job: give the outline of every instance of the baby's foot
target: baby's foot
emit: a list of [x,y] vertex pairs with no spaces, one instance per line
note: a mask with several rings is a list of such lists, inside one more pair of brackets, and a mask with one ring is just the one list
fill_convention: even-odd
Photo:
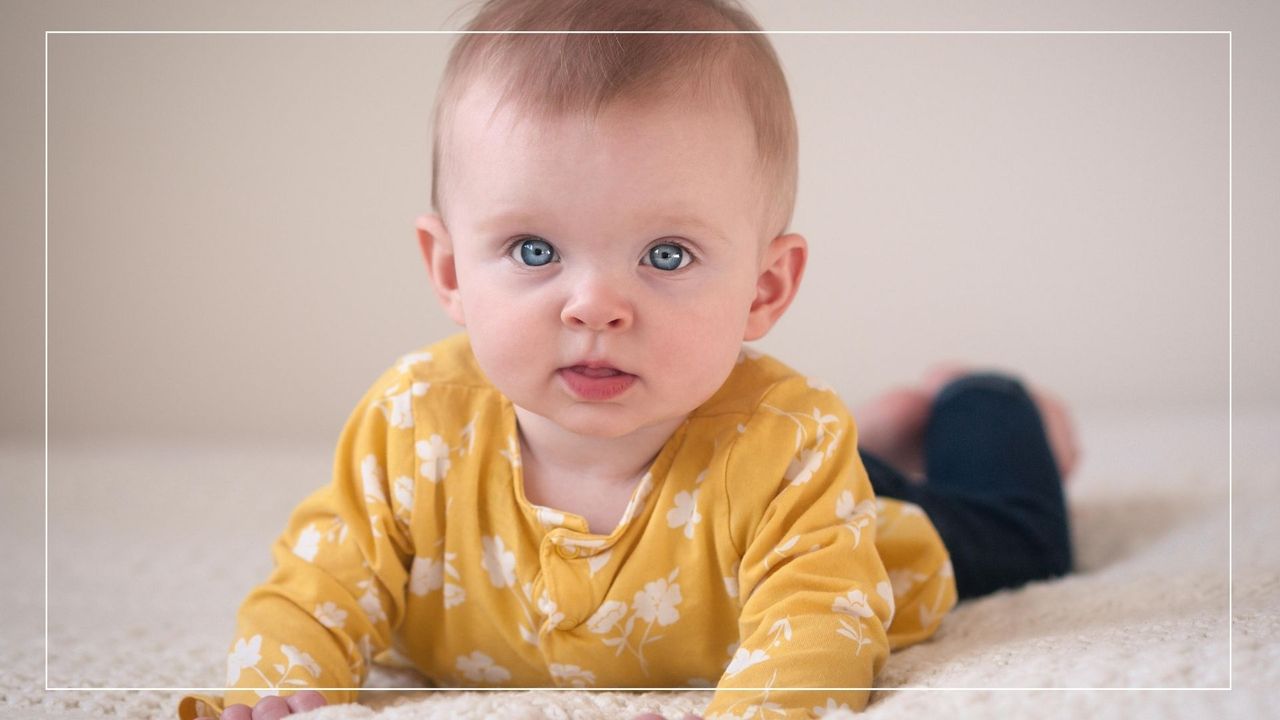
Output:
[[[1048,440],[1062,479],[1066,481],[1078,464],[1080,453],[1072,419],[1066,406],[1060,398],[1038,386],[1024,382],[1025,388],[1035,404],[1042,420]],[[949,382],[974,371],[972,367],[956,362],[936,364],[926,372],[922,380],[921,387],[932,399]]]
[[923,475],[923,436],[932,397],[917,387],[900,387],[878,396],[859,408],[854,415],[857,425],[859,447],[881,458],[896,469],[908,475],[919,476]]
[[1038,387],[1029,386],[1029,391],[1039,410],[1049,443],[1063,481],[1067,480],[1078,464],[1081,454],[1072,418],[1065,404],[1062,400],[1055,395]]

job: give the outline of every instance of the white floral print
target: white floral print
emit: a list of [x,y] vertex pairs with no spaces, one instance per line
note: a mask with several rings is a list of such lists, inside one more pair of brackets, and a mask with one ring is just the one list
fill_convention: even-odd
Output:
[[385,504],[386,499],[382,489],[383,479],[383,473],[376,455],[370,454],[363,459],[361,466],[361,471],[364,494],[366,501],[373,501]]
[[678,528],[683,526],[683,533],[686,538],[693,539],[696,525],[702,520],[702,516],[697,509],[697,503],[698,489],[691,492],[681,491],[674,497],[674,507],[666,514],[667,523],[670,528]]
[[837,704],[835,699],[828,697],[825,706],[816,706],[811,709],[816,717],[823,717],[837,712],[852,713],[852,711],[847,704]]
[[845,596],[836,598],[833,604],[833,610],[836,612],[859,617],[870,617],[874,614],[868,603],[866,594],[856,589],[848,592]]
[[609,561],[612,555],[612,549],[610,549],[598,554],[588,557],[588,567],[589,573],[592,577],[603,568]]
[[894,616],[896,610],[893,589],[889,581],[881,581],[877,583],[876,590],[877,594],[884,600],[889,609],[889,617],[885,624],[886,632],[892,624]]
[[[803,413],[787,411],[766,403],[761,403],[761,408],[791,420],[796,425],[795,444],[795,452],[800,455],[808,434],[805,422],[813,421],[814,425],[814,439],[810,449],[815,450],[830,433],[832,437],[831,442],[832,448],[840,433],[829,430],[827,426],[833,424],[838,424],[840,420],[836,416],[822,413],[819,408],[814,407],[809,415]],[[802,457],[799,465],[804,466],[806,462]],[[826,453],[831,454],[829,448]]]
[[591,632],[598,634],[607,634],[620,621],[625,617],[628,611],[627,603],[610,599],[602,604],[587,622],[588,628]]
[[482,536],[483,553],[480,565],[488,572],[492,586],[500,588],[515,585],[515,571],[516,559],[514,553],[508,550],[500,536]]
[[228,656],[227,665],[227,685],[233,685],[237,682],[242,669],[256,666],[261,659],[260,653],[262,641],[261,635],[255,635],[248,639],[238,639],[233,650]]
[[419,470],[420,474],[431,482],[436,483],[444,479],[451,466],[450,449],[439,434],[433,434],[427,441],[418,441],[415,445],[415,451],[418,457],[423,460]]
[[415,485],[413,479],[407,476],[398,476],[393,484],[393,494],[396,502],[395,515],[401,523],[407,525],[413,509],[415,497]]
[[258,666],[262,659],[261,651],[263,639],[259,633],[247,639],[238,639],[233,650],[228,657],[227,676],[227,686],[234,686],[239,680],[241,671],[245,669],[253,670],[260,680],[261,688],[254,689],[259,697],[278,694],[277,689],[286,686],[299,687],[314,684],[310,681],[290,676],[295,669],[301,669],[310,674],[312,680],[320,677],[321,669],[312,656],[290,645],[282,644],[280,649],[287,659],[287,664],[274,663],[273,668],[277,674],[277,680],[273,682]]
[[315,557],[319,549],[319,545],[322,535],[313,522],[306,526],[299,535],[291,551],[297,556],[309,562],[314,562]]
[[[409,589],[412,594],[422,596],[437,590],[444,589],[445,608],[452,607],[464,601],[465,595],[463,588],[446,580],[446,576],[455,580],[460,580],[460,574],[454,564],[458,554],[451,552],[443,552],[443,558],[415,557],[411,568]],[[437,541],[437,547],[443,545],[444,540]]]
[[511,679],[511,673],[505,668],[496,664],[491,657],[481,651],[474,651],[468,656],[459,656],[456,661],[456,669],[461,672],[467,680],[477,683],[490,684],[505,682]]
[[[649,675],[647,660],[644,653],[645,646],[660,639],[662,635],[652,636],[654,625],[668,626],[676,622],[680,616],[678,606],[682,599],[680,587],[675,581],[679,573],[679,568],[675,568],[667,577],[648,582],[634,597],[630,615],[619,629],[617,622],[629,611],[625,602],[611,600],[601,607],[589,622],[589,627],[598,634],[607,634],[614,629],[619,630],[616,636],[604,638],[602,642],[607,646],[617,648],[616,655],[628,650],[637,660],[643,674]],[[646,624],[640,638],[633,643],[632,636],[638,625],[637,620]]]
[[843,618],[839,620],[840,628],[835,631],[841,635],[853,640],[857,643],[856,655],[861,653],[862,647],[872,642],[870,638],[866,637],[866,627],[861,618],[868,618],[875,615],[869,605],[866,594],[860,590],[855,589],[848,592],[845,596],[837,597],[833,604],[833,611],[855,618],[856,626]]
[[538,600],[537,605],[539,611],[544,617],[543,632],[548,632],[556,628],[564,618],[564,614],[558,611],[557,604],[552,600],[545,590]]
[[321,624],[328,628],[340,629],[344,627],[348,612],[333,602],[327,601],[316,606],[316,608],[313,614]]
[[412,398],[425,395],[429,388],[429,382],[412,382],[408,389],[400,391],[396,385],[386,391],[386,401],[377,405],[390,426],[397,429],[409,429],[414,427],[414,418],[412,408]]
[[[954,604],[954,595],[948,591],[952,584],[945,582],[939,582],[937,591],[932,605],[928,606],[922,603],[919,607],[919,621],[923,627],[929,627],[940,621]],[[953,578],[953,567],[950,559],[946,559],[940,567],[937,574],[940,579],[947,580]]]
[[384,609],[373,578],[357,582],[357,587],[365,590],[358,600],[359,606],[366,614],[371,622],[377,623],[388,619]]
[[544,527],[551,528],[558,527],[564,525],[565,514],[543,506],[535,506],[536,514],[539,521]]
[[724,576],[723,579],[727,595],[731,598],[737,598],[739,595],[739,582],[736,577],[728,576]]
[[[411,568],[410,591],[413,595],[423,596],[432,591],[442,589],[444,584],[445,563],[450,559],[446,555],[446,561],[441,561],[427,557],[415,557]],[[448,555],[456,555],[452,553]]]
[[863,530],[877,517],[875,500],[865,499],[855,505],[852,491],[845,489],[837,499],[835,513],[838,520],[842,521],[844,527],[848,529],[853,533],[854,539],[853,548],[857,548],[860,544]]
[[784,559],[788,557],[788,552],[797,544],[800,539],[800,535],[795,535],[790,538],[780,543],[774,547],[764,561],[764,565],[766,569],[770,568],[776,554],[779,558]]
[[728,596],[735,599],[739,597],[740,591],[739,581],[740,561],[735,562],[731,570],[731,575],[724,576],[723,579]]
[[830,392],[834,394],[834,390],[826,383],[820,379],[813,377],[806,377],[806,383],[809,388],[824,392]]
[[679,613],[676,607],[682,600],[679,584],[670,582],[662,577],[646,584],[643,590],[636,593],[633,603],[633,608],[640,619],[647,622],[657,621],[662,626],[670,625],[679,619]]
[[772,640],[771,645],[775,647],[781,645],[785,641],[790,641],[792,638],[792,626],[789,617],[785,617],[775,622],[770,628],[769,633]]
[[928,576],[922,573],[915,572],[909,568],[897,568],[887,571],[894,595],[900,597],[904,596],[916,583],[925,580]]
[[584,670],[576,665],[551,663],[548,668],[553,681],[559,686],[585,688],[595,684],[595,676],[593,672]]
[[411,367],[417,364],[430,362],[433,357],[432,352],[415,352],[402,355],[397,362],[397,369],[401,374],[408,373]]
[[466,600],[466,594],[464,588],[456,584],[450,583],[446,583],[444,587],[444,607],[448,609],[461,604]]
[[733,657],[725,671],[725,677],[731,677],[754,665],[761,663],[769,659],[769,655],[764,650],[756,650],[752,651],[745,648],[739,648]]
[[521,467],[521,461],[518,449],[518,445],[514,436],[508,436],[507,441],[507,447],[499,451],[500,455],[507,459],[513,469]]
[[[289,668],[296,666],[304,669],[311,674],[313,678],[319,678],[321,670],[317,662],[313,659],[311,655],[296,648],[290,645],[282,644],[281,650],[288,660]],[[277,665],[277,669],[284,675],[288,675],[288,670],[282,669]]]
[[815,450],[802,450],[798,457],[792,460],[783,477],[793,485],[801,485],[807,483],[821,466],[824,458],[824,452]]
[[[778,703],[769,700],[772,688],[777,679],[777,671],[775,670],[763,690],[763,695],[758,702],[746,706],[741,713],[725,711],[707,714],[706,720],[745,720],[757,718],[780,717],[786,717],[786,710]],[[729,705],[730,708],[737,708],[749,702],[753,699],[749,697]]]
[[474,416],[471,421],[464,427],[460,433],[460,445],[465,445],[465,449],[459,447],[459,453],[464,456],[474,449],[475,435],[475,420]]

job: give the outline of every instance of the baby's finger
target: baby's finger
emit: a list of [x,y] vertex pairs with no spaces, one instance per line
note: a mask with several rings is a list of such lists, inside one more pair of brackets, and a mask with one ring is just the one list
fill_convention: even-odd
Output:
[[236,704],[228,707],[221,713],[221,720],[252,720],[252,711],[247,705],[241,704]]
[[259,701],[255,706],[252,712],[252,720],[279,720],[290,715],[292,711],[284,698],[277,696],[268,696]]
[[324,706],[326,703],[324,696],[319,692],[311,690],[307,690],[289,696],[286,700],[289,707],[293,712],[297,713],[304,712]]

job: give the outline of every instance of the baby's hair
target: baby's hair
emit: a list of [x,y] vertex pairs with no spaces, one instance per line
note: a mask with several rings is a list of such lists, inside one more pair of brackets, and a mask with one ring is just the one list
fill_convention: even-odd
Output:
[[[699,103],[729,103],[746,111],[754,128],[761,190],[765,195],[763,222],[770,238],[785,232],[794,208],[797,180],[797,128],[786,79],[772,46],[765,34],[669,34],[660,31],[761,31],[759,24],[734,0],[487,0],[464,29],[488,33],[460,35],[449,56],[436,101],[433,126],[432,206],[444,215],[442,184],[446,142],[453,111],[468,87],[481,78],[493,81],[501,92],[497,107],[511,106],[517,113],[553,119],[577,114],[589,122],[616,101],[677,98]],[[615,31],[624,30],[659,31],[652,34],[517,34],[492,31],[561,31],[565,30]]]

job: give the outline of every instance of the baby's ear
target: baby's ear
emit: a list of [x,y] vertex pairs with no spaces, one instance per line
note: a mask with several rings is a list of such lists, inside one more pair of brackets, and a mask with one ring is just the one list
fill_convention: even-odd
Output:
[[418,240],[428,273],[438,298],[447,313],[457,324],[466,327],[461,298],[458,286],[455,257],[452,239],[440,216],[434,213],[418,216],[416,223]]
[[796,295],[802,278],[807,259],[807,241],[800,234],[786,234],[774,238],[766,249],[757,284],[757,291],[749,312],[743,341],[753,341],[763,337],[783,314]]

